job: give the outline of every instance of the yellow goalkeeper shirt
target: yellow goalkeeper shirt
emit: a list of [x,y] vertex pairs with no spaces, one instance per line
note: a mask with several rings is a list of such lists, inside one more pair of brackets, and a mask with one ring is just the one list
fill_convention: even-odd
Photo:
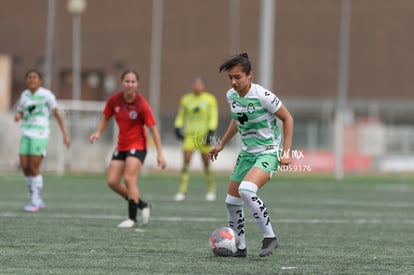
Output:
[[217,102],[215,96],[208,92],[204,91],[199,94],[195,94],[194,92],[184,95],[181,99],[179,109],[177,115],[175,119],[175,128],[184,128],[184,135],[205,135],[209,130],[214,131],[216,130],[218,122],[218,111]]

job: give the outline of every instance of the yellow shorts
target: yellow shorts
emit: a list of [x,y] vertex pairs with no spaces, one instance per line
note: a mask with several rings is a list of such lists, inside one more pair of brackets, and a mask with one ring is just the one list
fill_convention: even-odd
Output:
[[206,135],[185,135],[184,138],[183,145],[182,147],[184,151],[193,151],[198,150],[203,154],[207,154],[211,147],[206,141]]

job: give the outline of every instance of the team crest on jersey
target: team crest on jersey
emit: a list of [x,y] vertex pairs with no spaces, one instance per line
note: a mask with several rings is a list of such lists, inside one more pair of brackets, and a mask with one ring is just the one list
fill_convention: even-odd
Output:
[[137,112],[134,110],[133,110],[129,112],[129,118],[133,120],[135,120],[138,116]]
[[115,107],[115,111],[117,114],[120,110],[120,107],[118,106]]
[[253,103],[248,103],[247,110],[248,113],[254,113],[255,112],[255,108]]

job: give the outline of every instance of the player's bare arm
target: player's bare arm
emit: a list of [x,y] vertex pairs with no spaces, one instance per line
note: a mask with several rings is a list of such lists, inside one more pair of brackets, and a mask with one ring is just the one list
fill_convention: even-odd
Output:
[[104,116],[100,122],[98,128],[95,133],[90,136],[89,139],[90,143],[92,143],[99,139],[99,138],[101,134],[105,129],[107,126],[108,122],[110,119],[110,117]]
[[208,157],[211,161],[215,161],[217,158],[219,152],[223,150],[224,147],[227,143],[237,132],[238,131],[237,128],[236,122],[233,120],[230,121],[228,128],[222,138],[221,141],[208,152]]
[[163,154],[161,140],[159,132],[156,126],[152,126],[148,127],[151,133],[157,152],[157,161],[158,165],[161,169],[165,169],[167,164],[165,158]]
[[57,108],[56,107],[53,111],[53,113],[58,123],[58,124],[63,136],[63,141],[67,148],[69,148],[71,143],[70,137],[69,136],[64,126],[64,123],[62,118],[59,112],[59,109]]
[[283,135],[284,139],[283,144],[283,150],[281,154],[281,165],[288,165],[291,161],[291,150],[293,131],[293,118],[290,113],[284,105],[283,104],[275,114],[277,118],[281,120],[283,124]]

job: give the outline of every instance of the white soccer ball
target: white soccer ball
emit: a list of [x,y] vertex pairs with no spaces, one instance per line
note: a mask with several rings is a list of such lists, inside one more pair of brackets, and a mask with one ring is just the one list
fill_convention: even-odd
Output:
[[234,230],[228,227],[222,227],[214,230],[210,236],[209,243],[210,247],[214,254],[224,257],[233,256],[237,252],[239,241],[238,237]]

